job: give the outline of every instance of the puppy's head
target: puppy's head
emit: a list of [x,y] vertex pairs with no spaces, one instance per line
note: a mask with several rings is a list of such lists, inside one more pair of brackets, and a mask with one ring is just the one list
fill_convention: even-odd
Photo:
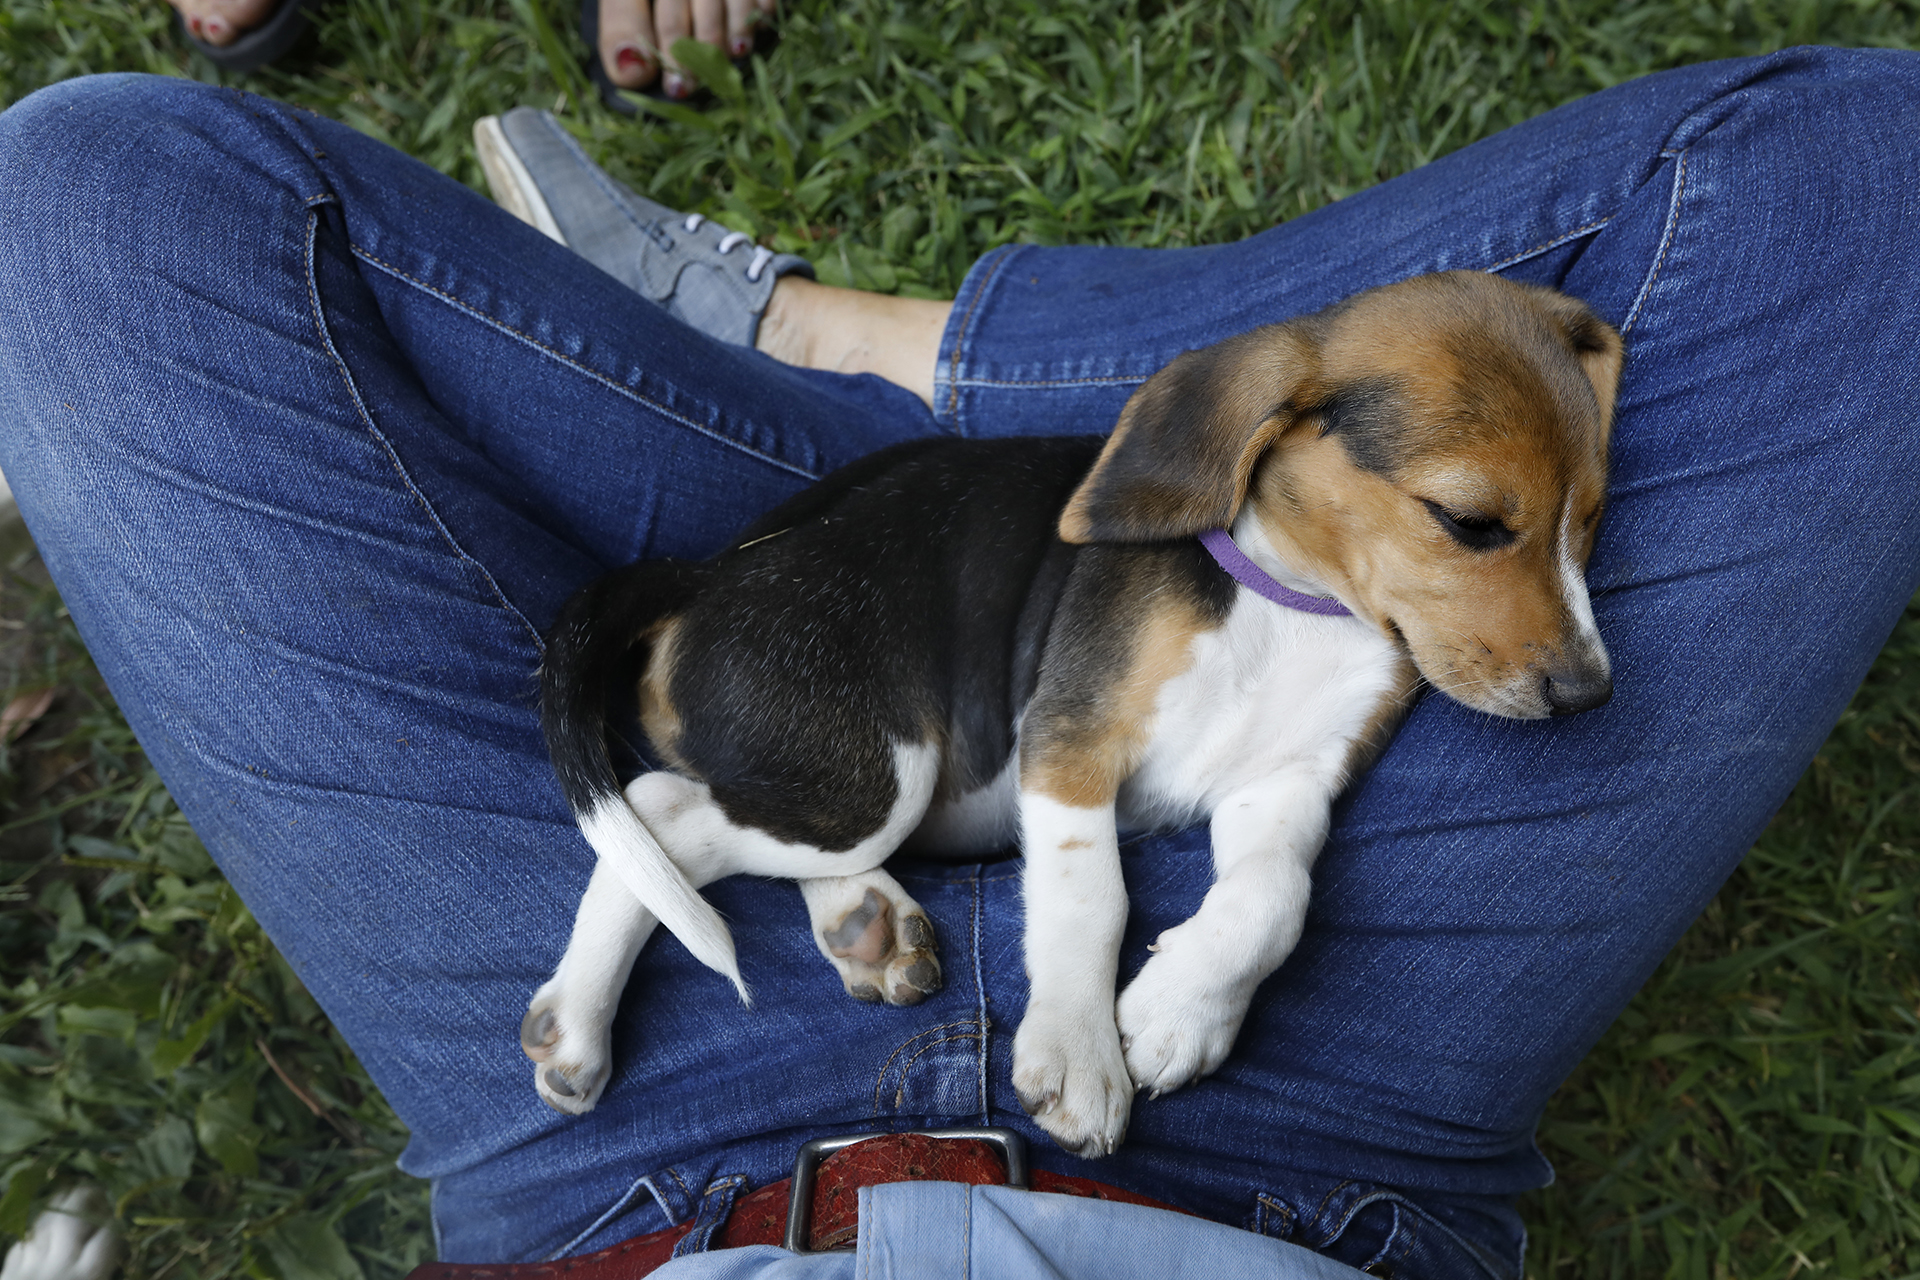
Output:
[[1284,560],[1328,584],[1354,611],[1402,640],[1427,681],[1466,705],[1506,717],[1535,718],[1595,708],[1612,693],[1609,659],[1594,626],[1583,573],[1603,507],[1611,413],[1623,355],[1619,335],[1573,298],[1479,273],[1449,272],[1374,289],[1312,316],[1264,328],[1179,357],[1135,392],[1100,458],[1062,513],[1059,533],[1068,542],[1168,540],[1231,525],[1247,506]]

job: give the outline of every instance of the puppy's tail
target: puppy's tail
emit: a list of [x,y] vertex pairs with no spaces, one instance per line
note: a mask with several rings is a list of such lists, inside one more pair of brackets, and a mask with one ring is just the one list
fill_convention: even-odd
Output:
[[627,803],[607,749],[607,707],[629,652],[649,626],[686,605],[697,590],[704,566],[672,561],[643,561],[610,573],[579,591],[567,602],[550,631],[540,676],[542,729],[562,791],[585,838],[635,895],[700,961],[732,981],[744,1002],[750,1003],[729,929],[714,908],[700,895]]

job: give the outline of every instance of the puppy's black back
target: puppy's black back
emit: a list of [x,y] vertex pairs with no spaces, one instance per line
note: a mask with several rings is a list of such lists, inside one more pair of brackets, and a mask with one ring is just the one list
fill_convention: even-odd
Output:
[[897,799],[893,745],[934,741],[943,747],[942,796],[962,795],[995,777],[1012,751],[1017,712],[1029,695],[1045,632],[1074,554],[1054,533],[1059,511],[1098,453],[1102,441],[1091,437],[989,441],[935,440],[897,446],[837,472],[760,520],[712,563],[703,590],[678,616],[668,695],[682,726],[673,751],[703,781],[731,821],[823,849],[848,849],[883,825]]

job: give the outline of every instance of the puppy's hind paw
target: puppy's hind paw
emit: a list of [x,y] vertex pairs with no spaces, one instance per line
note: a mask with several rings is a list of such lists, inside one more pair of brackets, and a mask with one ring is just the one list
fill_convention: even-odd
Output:
[[535,1091],[547,1105],[564,1114],[579,1115],[593,1110],[610,1076],[610,1037],[605,1027],[577,1026],[566,1017],[560,1001],[543,988],[531,1004],[521,1026],[521,1048],[535,1064]]
[[933,926],[919,905],[899,889],[897,899],[867,886],[859,902],[838,919],[817,925],[819,944],[839,973],[847,992],[858,1000],[901,1006],[916,1005],[943,987],[943,978]]
[[916,909],[900,918],[895,929],[895,951],[886,971],[888,1002],[897,1005],[915,1005],[942,988],[943,978],[933,926],[925,914]]

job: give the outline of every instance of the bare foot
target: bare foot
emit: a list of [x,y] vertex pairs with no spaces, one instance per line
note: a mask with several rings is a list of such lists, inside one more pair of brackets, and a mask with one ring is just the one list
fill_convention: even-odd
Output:
[[824,285],[790,274],[779,279],[760,322],[755,343],[756,349],[792,366],[850,373],[874,373],[913,392],[932,405],[934,370],[952,302],[902,298]]
[[184,23],[192,35],[210,45],[218,47],[229,44],[247,29],[263,21],[273,7],[273,0],[169,0],[180,12]]
[[663,90],[671,99],[690,96],[697,84],[671,57],[673,42],[690,36],[737,59],[751,51],[753,26],[775,11],[777,0],[599,0],[599,55],[610,81],[620,88],[639,89],[648,86],[664,71]]

